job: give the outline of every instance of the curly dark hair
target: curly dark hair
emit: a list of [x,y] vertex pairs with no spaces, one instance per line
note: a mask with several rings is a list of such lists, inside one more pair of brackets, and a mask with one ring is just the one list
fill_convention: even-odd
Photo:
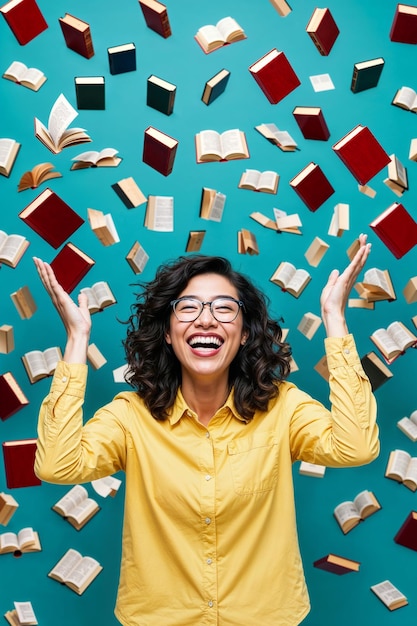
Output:
[[123,343],[128,364],[126,380],[138,393],[155,419],[164,420],[173,404],[181,381],[181,366],[165,337],[169,327],[172,309],[170,304],[186,287],[189,281],[195,276],[208,273],[218,274],[228,279],[237,290],[239,299],[243,301],[243,328],[247,333],[247,342],[240,347],[229,369],[229,386],[234,388],[234,401],[239,414],[245,419],[251,419],[257,409],[263,411],[267,409],[269,400],[279,393],[279,383],[289,375],[291,351],[288,343],[282,341],[282,330],[278,322],[269,317],[267,297],[244,275],[234,270],[226,258],[215,256],[191,255],[180,257],[159,267],[152,282],[138,284],[142,291],[137,296],[137,300],[131,307],[131,314],[126,323],[128,327],[127,336]]

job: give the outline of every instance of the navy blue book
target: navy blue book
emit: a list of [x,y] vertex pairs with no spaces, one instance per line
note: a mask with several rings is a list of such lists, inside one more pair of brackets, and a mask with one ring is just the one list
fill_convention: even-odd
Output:
[[351,90],[355,93],[376,87],[379,81],[384,65],[384,59],[380,57],[371,60],[355,63],[354,65],[351,83]]
[[105,109],[105,78],[102,76],[91,76],[87,77],[74,77],[77,106],[78,109],[101,110]]
[[201,99],[207,106],[223,93],[227,85],[230,75],[230,71],[223,69],[220,71],[206,82],[204,88],[203,93]]
[[169,82],[154,75],[151,75],[147,80],[147,97],[146,104],[151,107],[169,116],[173,111],[177,86]]
[[107,48],[110,73],[113,75],[127,72],[136,71],[136,48],[134,42],[120,45]]

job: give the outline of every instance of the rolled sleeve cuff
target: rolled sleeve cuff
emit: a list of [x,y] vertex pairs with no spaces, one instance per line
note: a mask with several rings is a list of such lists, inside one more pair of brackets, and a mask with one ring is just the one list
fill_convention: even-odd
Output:
[[63,361],[59,361],[55,370],[51,386],[51,394],[59,397],[64,393],[82,398],[84,393],[87,377],[88,368],[86,364],[82,364],[68,363]]
[[349,334],[343,337],[329,337],[325,338],[325,345],[327,360],[327,365],[329,369],[346,365],[352,366],[360,364],[360,361],[355,342],[352,334]]

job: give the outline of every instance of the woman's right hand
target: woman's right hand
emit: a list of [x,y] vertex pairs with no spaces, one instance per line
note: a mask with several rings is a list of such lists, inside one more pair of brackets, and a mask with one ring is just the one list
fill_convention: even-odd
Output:
[[87,296],[81,292],[78,296],[78,306],[74,301],[58,282],[50,265],[39,258],[35,257],[33,259],[39,275],[42,282],[64,324],[67,334],[67,343],[64,355],[64,360],[68,362],[86,363],[87,350],[91,329],[91,316],[87,304]]

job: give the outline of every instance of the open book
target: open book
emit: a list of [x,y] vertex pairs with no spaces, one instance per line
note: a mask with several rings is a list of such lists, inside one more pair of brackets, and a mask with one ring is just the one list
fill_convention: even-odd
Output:
[[15,140],[10,138],[0,138],[0,174],[6,177],[9,177],[21,146],[21,144]]
[[416,491],[417,487],[417,457],[413,457],[405,450],[395,450],[391,451],[386,468],[385,476],[398,482],[402,483],[412,491]]
[[195,135],[197,163],[213,161],[223,161],[249,158],[249,153],[244,131],[237,129],[231,129],[222,133],[212,130],[204,130]]
[[243,30],[233,17],[228,16],[223,18],[216,23],[216,25],[205,25],[199,28],[195,36],[196,40],[205,52],[209,53],[223,46],[247,38]]
[[226,195],[213,189],[203,187],[200,204],[200,212],[199,214],[200,218],[217,222],[221,222],[226,199]]
[[3,231],[0,230],[0,264],[3,263],[13,268],[15,268],[29,245],[29,241],[24,236],[15,234],[8,235]]
[[399,107],[412,112],[417,113],[417,92],[413,89],[406,86],[402,86],[396,93],[393,99],[392,104]]
[[26,601],[24,602],[14,602],[14,609],[5,613],[4,616],[7,622],[13,626],[36,626],[38,622],[31,603],[32,602]]
[[38,91],[47,79],[44,73],[40,70],[36,68],[28,68],[24,63],[17,61],[13,61],[9,67],[4,71],[3,78],[24,86],[34,91]]
[[87,489],[81,485],[75,485],[58,501],[52,507],[53,510],[63,517],[75,528],[79,531],[100,509],[98,503],[93,499],[89,497]]
[[298,298],[311,279],[311,277],[308,271],[303,269],[298,269],[292,264],[288,262],[281,262],[270,279],[274,283],[281,287],[283,291],[285,291]]
[[174,196],[159,196],[149,195],[146,208],[144,226],[149,229],[160,232],[172,232],[174,229]]
[[116,303],[116,300],[110,288],[109,284],[105,281],[98,281],[90,287],[81,288],[80,292],[86,294],[88,301],[87,305],[91,314],[98,312],[111,305]]
[[396,299],[396,296],[393,285],[391,281],[389,270],[381,270],[377,268],[370,268],[365,271],[363,282],[356,283],[354,286],[360,297],[365,299],[369,302],[372,302],[384,300],[392,301]]
[[80,596],[103,569],[99,562],[91,557],[87,556],[83,556],[77,551],[70,548],[63,556],[48,574],[48,576],[67,586]]
[[149,256],[141,244],[137,240],[131,248],[126,256],[127,261],[130,266],[135,274],[139,274],[143,272],[149,259]]
[[398,421],[397,424],[398,428],[410,439],[415,442],[417,439],[417,409],[411,413],[409,417],[405,416]]
[[255,191],[273,194],[277,193],[279,181],[279,176],[277,172],[270,170],[261,171],[253,169],[247,169],[242,174],[237,187],[244,189],[249,189]]
[[396,587],[388,580],[386,580],[371,586],[370,589],[389,610],[395,610],[404,606],[408,605],[408,601],[405,595]]
[[297,143],[289,133],[288,131],[284,131],[279,129],[274,123],[266,123],[255,126],[255,129],[262,135],[271,143],[275,145],[283,151],[293,151],[297,150]]
[[96,492],[102,497],[106,497],[109,496],[114,497],[117,493],[122,483],[121,480],[113,476],[108,476],[91,481],[91,485]]
[[87,151],[79,154],[72,158],[73,164],[70,170],[77,170],[92,167],[117,167],[122,160],[121,158],[116,156],[118,154],[118,150],[111,148],[105,148],[99,151]]
[[78,113],[67,100],[63,94],[59,95],[50,112],[47,128],[38,118],[34,118],[35,135],[49,150],[55,154],[59,153],[66,147],[82,143],[90,142],[92,140],[83,128],[68,128],[71,123],[78,115]]
[[58,361],[62,359],[62,353],[59,347],[54,346],[43,351],[39,350],[33,350],[25,353],[21,358],[31,383],[34,383],[45,377],[52,376],[56,368]]
[[0,554],[10,553],[13,552],[15,556],[20,556],[22,553],[40,551],[41,549],[38,533],[30,527],[24,527],[17,534],[12,532],[7,532],[0,535]]
[[405,352],[407,348],[414,347],[417,343],[417,336],[407,329],[403,323],[399,321],[393,321],[386,329],[382,328],[378,329],[371,334],[370,338],[381,352],[387,362],[391,363],[397,358]]
[[357,495],[353,501],[345,501],[339,504],[334,510],[334,516],[342,531],[345,534],[358,525],[360,521],[364,520],[371,515],[381,509],[381,506],[372,492],[367,490],[364,490]]
[[35,189],[42,183],[52,178],[62,177],[61,173],[57,171],[54,171],[54,165],[48,162],[44,162],[34,166],[31,170],[27,171],[22,175],[18,184],[18,192],[20,192],[29,189]]

